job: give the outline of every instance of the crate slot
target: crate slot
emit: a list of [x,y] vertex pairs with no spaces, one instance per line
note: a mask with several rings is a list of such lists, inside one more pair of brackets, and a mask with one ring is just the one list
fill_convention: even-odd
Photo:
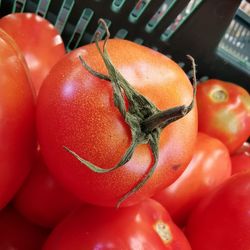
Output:
[[174,20],[165,30],[162,34],[160,38],[163,42],[167,41],[183,24],[191,15],[204,0],[190,0],[188,4],[177,16]]
[[114,37],[116,38],[125,39],[128,33],[128,30],[124,29],[119,29],[115,35]]
[[12,12],[23,12],[24,8],[25,8],[26,0],[15,0],[13,6]]
[[159,8],[146,25],[145,28],[146,32],[152,32],[157,26],[163,18],[163,17],[167,15],[167,14],[171,9],[177,1],[178,0],[165,0]]
[[127,0],[113,0],[112,4],[111,5],[111,10],[114,12],[118,13],[119,12],[126,1]]
[[150,0],[139,0],[129,15],[129,16],[128,20],[133,23],[137,22],[137,21],[146,9],[149,4],[152,1]]
[[88,8],[84,9],[79,20],[78,21],[76,25],[72,35],[67,45],[67,50],[72,50],[78,47],[80,41],[90,21],[93,16],[94,12],[92,9]]
[[48,11],[49,6],[51,2],[51,0],[40,0],[37,7],[36,13],[39,15],[43,17],[45,17]]
[[63,30],[69,16],[74,5],[75,1],[73,0],[64,0],[64,1],[60,10],[57,18],[55,24],[56,27],[60,34]]
[[141,38],[138,38],[134,39],[134,42],[141,45],[142,43],[143,45],[144,40]]

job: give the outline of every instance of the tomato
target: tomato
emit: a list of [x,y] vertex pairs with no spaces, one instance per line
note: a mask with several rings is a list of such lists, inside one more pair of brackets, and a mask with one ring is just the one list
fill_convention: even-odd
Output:
[[[107,70],[97,49],[95,44],[90,44],[71,52],[53,67],[45,81],[38,96],[37,113],[37,127],[41,150],[47,165],[53,175],[68,189],[83,201],[104,206],[114,206],[140,182],[150,170],[155,161],[148,144],[142,144],[138,145],[131,159],[119,169],[106,173],[97,173],[89,169],[63,147],[69,148],[81,157],[104,169],[111,168],[117,164],[131,144],[132,138],[130,128],[114,103],[113,90],[109,81],[100,79],[86,70],[79,60],[79,56],[83,57],[87,64],[99,73],[107,74]],[[107,43],[107,50],[114,65],[126,79],[139,93],[144,95],[161,110],[181,105],[189,105],[192,100],[193,92],[192,87],[187,77],[180,67],[171,60],[155,51],[128,41],[116,39],[110,39]],[[190,160],[197,133],[197,112],[195,104],[193,109],[186,116],[165,128],[162,132],[159,141],[159,160],[153,175],[139,190],[125,200],[122,205],[131,205],[141,201],[151,196],[158,190],[172,183],[182,172]],[[143,135],[148,135],[146,131]]]
[[34,111],[35,109],[33,96],[25,62],[20,52],[11,38],[4,32],[0,29],[0,58],[1,56],[0,71],[1,78],[0,85],[0,139],[1,143],[0,150],[0,185],[1,189],[0,196],[0,208],[3,208],[10,200],[20,187],[25,178],[28,174],[32,164],[35,147],[35,115]]
[[33,83],[36,94],[37,94],[44,79],[54,64],[65,54],[65,50],[63,42],[58,32],[55,27],[45,19],[33,13],[12,13],[0,19],[0,27],[4,30],[14,39],[18,46],[21,50],[24,56],[31,74],[31,78]]
[[17,194],[14,201],[15,208],[24,216],[34,223],[44,227],[53,227],[63,218],[74,208],[80,204],[76,198],[72,195],[63,189],[52,177],[46,167],[40,154],[39,154],[36,161],[36,165],[32,169],[31,173]]
[[185,224],[185,222],[193,208],[197,205],[200,199],[204,197],[216,187],[230,177],[231,173],[231,162],[228,150],[222,142],[203,133],[198,133],[197,139],[192,159],[188,166],[179,178],[170,186],[156,194],[157,195],[153,197],[162,204],[168,211],[176,223],[181,224]]
[[27,221],[21,216],[12,208],[6,208],[0,212],[0,250],[36,250],[41,249],[44,242],[47,237],[48,233],[42,229],[34,225]]
[[153,200],[148,199],[137,205],[130,207],[117,209],[113,208],[106,208],[89,206],[85,206],[79,209],[62,221],[54,230],[46,242],[43,250],[79,250],[86,249],[84,250],[97,249],[101,250],[112,249],[127,249],[134,250],[138,249],[151,250],[171,249],[172,250],[191,250],[190,246],[183,233],[172,221],[166,210],[160,204]]
[[250,172],[243,172],[233,176],[221,185],[201,201],[190,217],[186,228],[186,232],[193,250],[248,250],[250,245],[250,195],[249,197],[250,189]]
[[250,143],[246,142],[244,142],[242,146],[232,155],[231,154],[232,169],[232,173],[234,174],[242,171],[246,171],[250,170]]
[[235,84],[221,81],[216,79],[212,79],[198,85],[197,92],[197,102],[198,110],[199,130],[221,140],[228,148],[230,153],[232,153],[239,148],[242,144],[250,135],[250,95],[245,89]]

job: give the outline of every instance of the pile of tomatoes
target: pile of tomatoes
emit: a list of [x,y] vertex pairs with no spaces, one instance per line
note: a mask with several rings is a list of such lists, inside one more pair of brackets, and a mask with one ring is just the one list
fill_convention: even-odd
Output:
[[110,39],[89,44],[67,53],[62,40],[55,27],[42,17],[29,13],[14,13],[0,19],[0,90],[0,249],[35,250],[104,250],[108,249],[131,250],[158,250],[162,249],[183,250],[250,250],[250,146],[247,141],[250,135],[250,96],[246,90],[235,84],[214,79],[195,85],[195,75],[193,86],[183,71],[175,62],[156,51],[126,40]]

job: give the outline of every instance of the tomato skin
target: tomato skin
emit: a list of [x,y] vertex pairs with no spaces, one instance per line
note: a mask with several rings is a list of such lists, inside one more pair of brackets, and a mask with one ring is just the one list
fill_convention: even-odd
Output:
[[233,174],[244,171],[249,171],[250,169],[250,143],[246,142],[244,142],[242,146],[232,155],[231,156],[232,168],[232,172]]
[[212,79],[198,85],[197,92],[197,103],[198,109],[199,131],[208,134],[213,137],[220,139],[228,148],[231,154],[241,146],[243,142],[247,140],[250,134],[250,97],[248,92],[241,87],[232,83],[220,81],[216,79]]
[[[183,233],[172,221],[166,210],[156,201],[148,199],[137,205],[130,207],[117,209],[113,208],[107,208],[88,206],[82,207],[69,216],[55,228],[45,244],[43,250],[68,250],[72,249],[77,250],[86,250],[97,249],[101,250],[112,249],[134,250],[138,249],[151,250],[159,250],[163,249],[174,250],[191,250],[190,246]],[[165,230],[157,232],[156,225],[161,225],[165,225]]]
[[52,177],[49,172],[39,152],[35,163],[33,167],[30,174],[15,197],[14,204],[15,208],[25,217],[31,221],[35,224],[45,227],[54,227],[60,221],[70,212],[81,203],[71,194],[64,190]]
[[206,197],[205,197],[194,211],[189,219],[186,229],[186,234],[190,241],[191,246],[193,250],[248,250],[250,245],[250,216],[249,212],[250,208],[250,195],[249,197],[250,189],[250,172],[243,172],[234,175]]
[[[66,146],[76,152],[82,157],[103,168],[109,168],[118,163],[129,146],[131,141],[131,132],[118,110],[114,105],[112,88],[109,82],[96,78],[85,70],[79,60],[79,55],[83,56],[87,63],[97,71],[104,74],[107,72],[94,44],[90,44],[71,52],[54,67],[46,79],[38,97],[37,122],[37,129],[42,152],[46,163],[54,176],[68,189],[82,200],[91,203],[106,206],[115,206],[120,198],[138,183],[152,164],[153,159],[148,145],[142,145],[138,146],[131,160],[119,169],[110,173],[102,174],[94,173],[62,148]],[[184,104],[188,105],[192,99],[192,87],[184,72],[173,61],[154,51],[128,41],[112,39],[107,43],[107,49],[114,64],[121,73],[140,93],[145,95],[160,109],[164,109],[178,105]],[[185,117],[164,129],[160,139],[160,154],[158,166],[154,174],[148,182],[137,192],[121,205],[131,205],[153,195],[156,191],[173,182],[182,172],[190,159],[197,132],[197,112],[196,107]]]
[[65,48],[61,37],[55,27],[45,19],[33,13],[12,13],[0,19],[0,27],[4,30],[14,39],[18,46],[21,50],[24,56],[31,74],[31,78],[33,83],[36,94],[37,94],[43,81],[52,67],[65,53]]
[[34,100],[28,75],[27,67],[21,53],[18,49],[11,37],[8,36],[4,31],[0,30],[0,58],[1,56],[0,71],[1,78],[0,85],[0,139],[1,143],[0,150],[0,208],[3,208],[12,198],[28,174],[33,162],[33,155],[35,151],[35,109]]
[[188,216],[201,199],[231,176],[231,162],[228,150],[222,142],[203,133],[198,133],[196,144],[191,162],[189,164],[180,177],[172,184],[155,195],[154,198],[163,205],[167,209],[174,221],[178,224],[184,225]]
[[12,208],[6,208],[0,212],[0,249],[3,250],[37,250],[41,248],[47,237],[48,233],[42,229],[32,224],[26,220],[21,216]]

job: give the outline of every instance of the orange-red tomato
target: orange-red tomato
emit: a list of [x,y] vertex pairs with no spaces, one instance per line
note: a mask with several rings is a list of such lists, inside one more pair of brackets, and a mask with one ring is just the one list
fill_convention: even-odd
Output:
[[1,60],[0,67],[0,74],[1,78],[0,85],[0,159],[0,208],[2,208],[9,202],[20,187],[26,177],[27,176],[32,165],[33,155],[35,152],[35,109],[34,100],[28,75],[27,67],[21,53],[10,36],[5,33],[4,31],[0,30],[0,56]]
[[121,250],[135,250],[139,249],[148,250],[191,250],[190,246],[182,231],[174,224],[166,210],[156,201],[148,199],[141,203],[131,207],[117,209],[113,208],[109,208],[85,206],[74,212],[60,223],[53,231],[44,246],[43,250],[90,250],[95,249],[104,250],[108,249]]
[[61,37],[55,27],[45,19],[33,13],[12,13],[0,19],[0,27],[4,30],[14,39],[18,46],[21,50],[24,56],[31,74],[31,78],[35,89],[36,94],[37,94],[44,79],[54,64],[65,54],[65,50],[63,42]]
[[230,153],[232,153],[236,150],[247,140],[250,135],[250,95],[245,89],[235,84],[214,79],[205,82],[198,85],[197,92],[198,119],[199,123],[199,132],[203,132],[221,140],[228,148]]
[[[108,206],[113,206],[143,178],[153,163],[153,157],[148,145],[142,144],[137,147],[131,160],[115,171],[103,174],[93,172],[63,148],[65,145],[83,158],[103,168],[110,168],[120,161],[131,142],[131,130],[114,103],[113,92],[110,82],[95,77],[84,68],[79,60],[79,56],[83,57],[90,66],[99,73],[107,74],[107,70],[94,44],[90,44],[71,52],[53,67],[45,81],[38,96],[37,113],[37,127],[41,151],[48,167],[53,175],[68,189],[82,200],[91,203]],[[114,65],[131,85],[150,100],[161,110],[180,105],[189,105],[192,100],[193,92],[191,84],[183,70],[175,63],[163,55],[146,47],[124,40],[111,39],[107,43],[107,50]],[[197,133],[197,111],[195,105],[193,110],[183,118],[171,124],[162,131],[159,143],[159,160],[155,172],[144,186],[125,201],[122,205],[131,205],[141,201],[151,196],[158,190],[172,183],[183,171],[190,160],[192,153]]]
[[198,133],[197,139],[192,159],[188,166],[182,174],[173,184],[156,194],[157,195],[153,197],[166,208],[176,223],[180,224],[184,224],[190,213],[200,200],[200,199],[204,197],[216,187],[231,176],[231,162],[228,150],[222,142],[203,133]]
[[80,203],[73,195],[69,193],[60,186],[52,177],[43,161],[40,152],[37,157],[36,162],[32,169],[30,174],[15,197],[14,202],[15,207],[21,214],[34,223],[41,226],[46,227],[53,227],[57,224]]

